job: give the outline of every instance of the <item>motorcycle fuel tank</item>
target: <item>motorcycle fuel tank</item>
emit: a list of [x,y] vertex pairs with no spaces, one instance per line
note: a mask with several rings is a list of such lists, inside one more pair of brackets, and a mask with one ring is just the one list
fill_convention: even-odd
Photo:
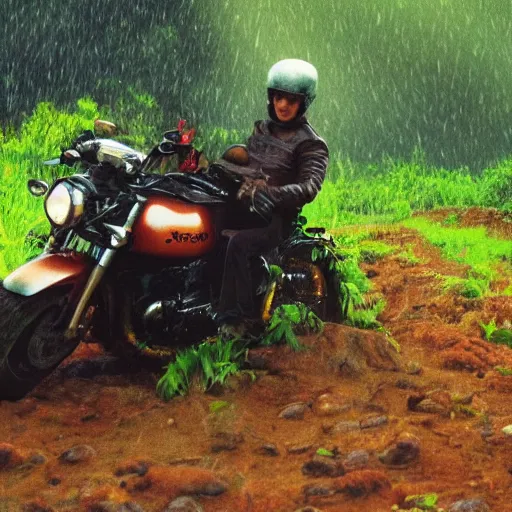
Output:
[[211,214],[207,207],[195,204],[186,203],[177,199],[162,197],[150,197],[145,204],[144,210],[136,222],[133,229],[133,242],[132,251],[149,255],[171,258],[190,258],[202,256],[213,248],[215,241],[215,232]]

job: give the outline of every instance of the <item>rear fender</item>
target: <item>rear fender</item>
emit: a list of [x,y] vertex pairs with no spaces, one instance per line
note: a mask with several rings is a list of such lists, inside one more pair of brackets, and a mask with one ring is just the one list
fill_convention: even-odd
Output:
[[67,255],[57,253],[55,254],[43,254],[26,263],[14,271],[5,278],[3,282],[3,287],[7,290],[22,296],[31,296],[51,287],[62,284],[73,283],[84,277],[90,273],[92,265],[89,259],[81,255],[77,254]]

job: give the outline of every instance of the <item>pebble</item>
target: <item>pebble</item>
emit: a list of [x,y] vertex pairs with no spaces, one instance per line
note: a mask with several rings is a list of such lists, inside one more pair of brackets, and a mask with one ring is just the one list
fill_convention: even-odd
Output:
[[505,434],[507,436],[512,436],[512,425],[506,425],[502,430],[503,434]]
[[338,433],[354,431],[359,431],[360,429],[360,422],[358,421],[342,421],[335,424],[332,429],[332,433]]
[[399,469],[407,467],[418,459],[420,454],[420,446],[419,439],[414,435],[407,433],[402,433],[396,443],[379,455],[379,460],[384,464],[390,468],[394,468]]
[[89,460],[97,455],[95,450],[91,446],[87,445],[77,445],[64,452],[58,457],[60,461],[67,463],[73,464]]
[[306,498],[308,497],[319,496],[329,496],[333,495],[335,491],[332,489],[326,486],[308,485],[303,488],[303,492]]
[[149,462],[141,461],[133,461],[135,462],[130,462],[118,467],[115,472],[115,475],[119,477],[131,474],[134,474],[140,476],[144,476],[147,472],[150,466]]
[[279,451],[275,444],[264,444],[259,448],[258,452],[263,455],[272,456],[277,456],[279,455]]
[[375,428],[384,425],[388,423],[388,417],[386,416],[375,416],[373,417],[367,418],[361,421],[360,424],[360,428],[362,429]]
[[204,510],[200,503],[199,503],[191,497],[187,496],[182,496],[170,502],[164,512],[204,512]]
[[8,443],[0,443],[0,470],[5,469],[10,469],[20,465],[24,463],[24,458],[18,450],[12,445]]
[[351,404],[347,403],[339,396],[335,395],[331,393],[326,393],[321,395],[317,398],[313,404],[313,410],[316,415],[321,416],[333,416],[347,411],[351,409]]
[[330,459],[321,458],[315,458],[305,463],[302,467],[302,473],[306,476],[317,478],[320,477],[335,477],[344,475],[345,471],[342,464],[338,461]]
[[215,435],[215,440],[211,446],[211,452],[216,453],[223,451],[231,451],[236,449],[238,445],[242,443],[244,440],[242,435],[238,433],[220,432]]
[[309,408],[307,403],[299,402],[300,403],[295,403],[287,406],[279,413],[279,417],[290,420],[299,420],[303,419],[306,411]]
[[364,450],[356,450],[349,453],[343,460],[343,466],[346,472],[348,472],[363,469],[369,464],[369,453]]
[[454,503],[449,507],[448,512],[490,512],[491,510],[487,503],[482,499],[471,499],[469,500],[461,500]]
[[286,448],[288,453],[291,454],[295,455],[302,454],[307,452],[313,448],[313,444],[307,444],[303,445],[291,445]]

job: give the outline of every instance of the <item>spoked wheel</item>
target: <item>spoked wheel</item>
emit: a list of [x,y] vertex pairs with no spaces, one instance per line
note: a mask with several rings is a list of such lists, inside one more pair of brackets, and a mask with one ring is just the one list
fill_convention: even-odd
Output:
[[30,297],[24,297],[10,292],[0,286],[0,399],[15,400],[22,398],[57,367],[78,345],[80,338],[67,339],[64,334],[69,320],[69,312],[67,307],[67,294],[70,288],[46,290]]

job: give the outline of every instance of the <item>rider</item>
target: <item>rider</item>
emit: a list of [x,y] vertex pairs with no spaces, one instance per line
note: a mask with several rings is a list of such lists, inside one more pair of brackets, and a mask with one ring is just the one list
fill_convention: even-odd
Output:
[[224,336],[242,336],[261,326],[260,313],[254,305],[249,261],[251,257],[261,254],[275,247],[290,234],[293,223],[302,207],[313,200],[319,191],[325,176],[328,160],[328,149],[326,144],[316,133],[306,119],[304,114],[315,98],[318,76],[315,67],[306,61],[295,59],[285,59],[272,66],[268,74],[267,84],[269,120],[256,121],[253,133],[248,141],[249,165],[262,170],[266,178],[254,180],[246,179],[238,194],[238,199],[250,202],[270,215],[271,219],[266,226],[241,230],[233,233],[227,247],[220,300],[216,312],[216,318],[220,326],[220,333]]

